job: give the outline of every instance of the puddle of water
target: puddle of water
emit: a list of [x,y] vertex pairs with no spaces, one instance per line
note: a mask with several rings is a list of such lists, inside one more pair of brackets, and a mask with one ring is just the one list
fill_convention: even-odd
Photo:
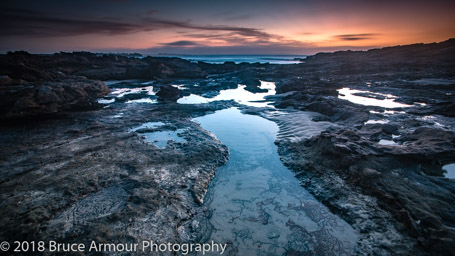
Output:
[[373,110],[368,111],[373,114],[378,114],[389,115],[400,114],[404,114],[407,112],[403,111],[390,110],[386,110],[383,112],[375,111]]
[[155,100],[153,100],[149,98],[141,98],[143,99],[129,100],[125,103],[145,103],[154,104],[158,102]]
[[380,145],[390,146],[394,146],[399,145],[399,144],[392,140],[381,139],[378,143]]
[[152,129],[157,128],[164,125],[164,123],[160,122],[149,122],[142,124],[142,125],[135,128],[131,129],[132,132],[134,132],[141,129]]
[[122,113],[118,113],[118,114],[112,116],[112,118],[119,118],[123,117],[124,113],[120,112]]
[[184,129],[179,129],[175,131],[160,131],[149,133],[143,133],[146,139],[146,141],[155,145],[159,148],[165,148],[167,145],[169,140],[173,140],[173,141],[182,143],[186,141],[185,139],[179,136],[179,132],[180,133],[186,130]]
[[112,90],[111,95],[113,95],[116,97],[120,98],[124,96],[125,95],[130,94],[145,93],[148,95],[155,95],[155,93],[153,90],[153,86],[145,86],[147,87],[129,88],[121,88],[113,89],[113,92]]
[[208,190],[204,203],[213,214],[209,221],[213,228],[209,240],[217,241],[222,243],[231,242],[233,247],[237,248],[237,255],[283,255],[290,250],[294,250],[309,254],[324,255],[353,255],[357,239],[355,232],[347,223],[332,213],[301,186],[290,170],[285,167],[280,160],[274,141],[278,131],[278,126],[273,122],[258,116],[244,115],[236,107],[193,119],[204,128],[215,134],[231,150],[228,162],[218,170]]
[[182,84],[183,85],[171,85],[172,87],[177,88],[180,90],[185,90],[189,88],[187,88]]
[[141,85],[150,85],[156,83],[153,81],[149,81],[145,82],[142,82]]
[[196,104],[207,103],[211,101],[211,99],[210,98],[206,98],[198,95],[192,94],[191,95],[180,98],[177,102],[181,104]]
[[99,99],[96,101],[100,104],[109,104],[115,102],[115,99]]
[[221,90],[218,96],[211,98],[207,98],[200,96],[196,95],[192,95],[180,98],[177,102],[183,104],[195,104],[206,103],[214,101],[225,100],[233,100],[241,104],[257,107],[273,107],[268,105],[271,102],[257,102],[260,101],[264,101],[264,97],[270,95],[275,95],[275,82],[269,82],[261,81],[260,89],[268,89],[268,92],[262,93],[252,93],[244,89],[247,87],[244,85],[239,85],[238,88],[234,89]]
[[397,111],[389,110],[385,110],[384,113],[387,114],[391,115],[396,114],[404,114],[407,112],[403,111]]
[[[411,107],[412,105],[403,104],[394,101],[397,97],[393,95],[389,94],[384,94],[367,91],[358,90],[347,88],[343,88],[338,90],[339,94],[338,98],[350,101],[354,103],[363,105],[372,106],[377,106],[385,108],[394,108]],[[366,93],[379,96],[386,97],[383,99],[378,99],[366,97],[355,95],[353,95],[357,93]]]
[[364,125],[369,124],[385,124],[390,122],[387,120],[369,120],[363,124],[366,124]]
[[[121,98],[129,94],[135,94],[142,93],[145,95],[155,95],[155,92],[153,90],[153,86],[145,86],[147,87],[129,88],[117,88],[112,91],[109,96],[112,96],[117,98]],[[141,99],[129,100],[125,103],[150,103],[152,104],[157,102],[158,101],[147,98],[143,98]],[[100,98],[102,99],[98,99],[98,103],[103,104],[110,104],[115,102],[115,99],[106,99]],[[125,81],[113,80],[111,81],[105,81],[106,86],[107,85],[111,85],[123,82]],[[145,82],[141,84],[150,84],[154,82],[152,82]]]
[[448,164],[443,166],[442,168],[445,172],[444,175],[444,177],[452,179],[455,179],[455,163],[451,164]]
[[433,125],[439,127],[443,128],[445,126],[438,122],[437,123],[438,118],[435,116],[425,116],[417,118],[418,119],[425,122],[433,123]]
[[130,132],[134,132],[139,131],[139,133],[145,136],[146,141],[153,144],[159,148],[165,148],[167,145],[169,140],[173,140],[173,141],[182,143],[187,141],[178,135],[187,129],[177,129],[176,131],[164,130],[166,131],[145,132],[141,132],[138,130],[145,129],[152,129],[159,128],[165,124],[162,122],[148,122],[136,127],[131,129]]

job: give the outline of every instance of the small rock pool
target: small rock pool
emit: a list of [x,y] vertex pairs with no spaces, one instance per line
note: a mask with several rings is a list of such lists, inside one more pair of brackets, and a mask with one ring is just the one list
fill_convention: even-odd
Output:
[[184,138],[179,135],[187,129],[178,129],[174,131],[172,130],[164,130],[156,131],[154,130],[166,124],[159,122],[148,122],[132,129],[131,128],[131,132],[136,132],[144,136],[145,136],[145,140],[149,143],[153,144],[159,148],[165,148],[170,140],[182,143],[186,141]]
[[347,88],[343,88],[338,90],[339,94],[338,98],[350,101],[357,104],[369,106],[376,106],[386,108],[399,108],[410,107],[413,105],[409,105],[401,103],[395,102],[397,96],[389,94],[385,94],[368,91],[358,90]]
[[452,179],[455,179],[455,163],[451,163],[453,164],[448,164],[443,166],[442,169],[445,171],[444,176],[444,177]]

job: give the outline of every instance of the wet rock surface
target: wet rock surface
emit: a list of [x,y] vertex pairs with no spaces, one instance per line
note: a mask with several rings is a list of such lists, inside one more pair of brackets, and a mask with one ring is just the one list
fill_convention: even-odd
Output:
[[[442,166],[455,162],[454,76],[455,64],[455,43],[454,39],[436,44],[403,46],[359,52],[341,52],[311,56],[301,64],[285,65],[234,63],[218,64],[194,63],[176,58],[130,58],[122,56],[85,53],[62,53],[51,55],[33,55],[22,52],[0,55],[0,168],[1,172],[0,185],[0,240],[58,240],[64,242],[87,242],[94,239],[100,242],[132,242],[151,239],[159,242],[206,241],[210,236],[209,212],[202,204],[208,186],[217,169],[227,161],[229,149],[190,119],[239,104],[232,101],[218,101],[196,105],[174,103],[179,98],[192,94],[213,98],[223,90],[237,88],[240,83],[250,92],[261,93],[260,81],[275,81],[277,94],[265,97],[276,107],[273,115],[269,108],[249,108],[245,110],[276,122],[280,129],[275,142],[282,161],[295,175],[305,189],[354,228],[360,238],[356,250],[357,255],[454,255],[455,225],[455,181],[444,177]],[[184,142],[168,141],[162,149],[144,139],[145,134],[164,130],[178,131]],[[360,104],[344,99],[340,92],[342,88],[357,90],[353,95],[366,100],[393,101],[398,107],[389,108],[372,104]],[[287,224],[304,241],[308,236],[296,221]],[[163,126],[131,130],[148,122],[162,122]],[[270,239],[282,239],[279,233],[264,234]],[[237,250],[231,247],[228,252],[234,256]],[[291,250],[288,255],[298,255],[299,251]]]
[[[39,121],[33,125],[21,122],[1,127],[1,163],[2,177],[0,181],[2,206],[0,238],[4,240],[36,240],[87,243],[91,240],[110,242],[135,242],[152,239],[163,242],[178,241],[185,238],[185,234],[181,229],[195,213],[205,194],[206,189],[217,168],[226,162],[229,150],[189,118],[226,107],[223,103],[203,106],[184,106],[173,104],[162,106],[148,104],[126,105],[122,107],[82,113],[73,113],[69,116]],[[146,121],[161,121],[171,127],[187,128],[182,135],[187,141],[183,143],[169,141],[166,147],[161,149],[145,141],[141,134],[130,130]]]
[[[422,246],[429,252],[445,255],[452,248],[453,232],[453,208],[450,204],[455,198],[453,181],[425,174],[425,169],[439,170],[438,176],[442,174],[438,161],[453,161],[453,132],[447,132],[446,136],[452,137],[447,140],[438,136],[437,131],[432,131],[436,134],[426,137],[418,137],[422,141],[432,140],[437,142],[420,147],[413,144],[402,146],[382,146],[349,130],[338,130],[333,132],[325,132],[320,135],[299,142],[279,141],[279,152],[284,163],[296,172],[297,177],[302,180],[304,186],[318,198],[329,205],[333,211],[345,217],[345,219],[360,231],[366,235],[361,244],[380,254],[383,249],[398,253],[423,253],[418,248]],[[430,222],[422,221],[430,218]]]
[[[277,143],[282,161],[293,171],[306,189],[349,223],[364,236],[359,243],[360,251],[365,250],[377,255],[402,254],[431,255],[453,255],[455,231],[453,223],[454,181],[443,177],[442,165],[455,162],[454,145],[453,92],[455,84],[450,73],[454,66],[454,60],[444,55],[443,51],[453,51],[453,46],[446,42],[441,51],[435,50],[435,58],[428,58],[425,52],[434,50],[438,45],[408,47],[369,51],[365,53],[349,52],[316,55],[306,60],[309,65],[331,66],[320,69],[321,76],[314,79],[306,78],[283,80],[282,85],[277,81],[277,91],[283,92],[283,96],[276,97],[277,107],[283,107],[314,111],[324,115],[313,119],[322,122],[330,121],[334,124],[320,134],[308,139],[289,138],[286,134],[288,130],[299,130],[298,122],[283,122],[284,117],[277,117],[283,136],[278,136]],[[356,95],[381,100],[390,98],[411,106],[398,108],[387,108],[369,105],[354,104],[346,100],[340,100],[338,91],[342,86],[367,91]],[[413,82],[426,76],[443,77],[449,84],[417,85]],[[395,68],[378,67],[384,58],[389,58]],[[438,71],[423,61],[442,68]],[[416,53],[416,59],[409,57],[410,52]],[[415,60],[412,64],[407,58]]]

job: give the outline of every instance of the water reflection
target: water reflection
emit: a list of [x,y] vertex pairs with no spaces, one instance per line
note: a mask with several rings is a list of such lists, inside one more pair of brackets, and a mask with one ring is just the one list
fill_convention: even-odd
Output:
[[275,83],[271,82],[261,81],[260,89],[267,89],[267,92],[259,93],[254,93],[247,91],[245,85],[240,85],[235,89],[220,90],[220,94],[213,98],[208,98],[201,96],[192,94],[188,96],[180,98],[177,102],[183,104],[196,104],[205,103],[222,100],[233,100],[241,104],[257,107],[272,107],[268,105],[270,102],[265,101],[265,96],[271,95],[275,95]]
[[[376,93],[374,92],[358,90],[347,88],[343,88],[338,90],[339,94],[338,98],[347,100],[357,104],[365,105],[370,106],[377,106],[385,108],[395,108],[410,107],[413,105],[402,104],[404,103],[399,103],[394,101],[397,97],[393,95],[389,94]],[[373,97],[366,97],[355,94],[361,94],[370,95]]]
[[275,123],[258,116],[244,115],[237,108],[232,108],[194,119],[204,128],[215,134],[230,150],[230,155],[227,164],[219,169],[211,183],[204,203],[213,214],[209,221],[213,228],[210,240],[226,243],[231,241],[230,249],[238,255],[283,255],[288,252],[294,251],[306,255],[353,255],[357,239],[355,232],[346,222],[334,215],[303,188],[293,174],[282,163],[277,152],[277,148],[274,142],[279,128]]
[[399,144],[392,140],[381,139],[378,143],[379,145],[390,146],[394,146],[399,145]]
[[445,171],[444,175],[446,178],[455,179],[455,163],[451,163],[453,164],[448,164],[442,167],[443,170]]
[[145,140],[150,143],[153,144],[159,148],[165,148],[170,140],[182,143],[187,141],[179,135],[187,129],[178,129],[174,131],[168,130],[161,130],[155,131],[154,129],[159,128],[165,124],[161,122],[148,122],[136,127],[131,129],[130,132],[136,132],[145,136]]
[[145,93],[148,95],[155,95],[155,93],[153,90],[153,86],[146,86],[148,87],[129,88],[117,88],[112,90],[111,95],[113,95],[116,97],[121,98],[126,95],[129,94]]
[[129,100],[125,103],[145,103],[154,104],[158,102],[155,100],[153,100],[149,98],[141,98],[143,99]]

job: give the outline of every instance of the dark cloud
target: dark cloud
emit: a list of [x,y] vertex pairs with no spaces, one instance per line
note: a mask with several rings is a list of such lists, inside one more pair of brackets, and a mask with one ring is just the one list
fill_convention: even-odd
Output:
[[192,46],[196,46],[200,44],[197,43],[192,41],[182,40],[181,41],[177,41],[168,43],[164,43],[161,45],[167,46],[184,47]]
[[211,40],[220,42],[221,41],[230,44],[242,44],[254,42],[257,43],[261,41],[266,41],[268,42],[270,40],[265,40],[258,38],[254,38],[252,41],[250,37],[245,37],[239,36],[235,33],[229,32],[221,32],[213,31],[209,33],[200,33],[204,31],[200,31],[199,33],[181,33],[181,35],[186,37],[208,41],[212,41]]
[[150,18],[146,18],[141,21],[146,25],[164,28],[181,28],[197,30],[212,31],[221,31],[230,32],[240,36],[252,37],[260,39],[270,39],[275,38],[278,36],[270,34],[259,29],[246,27],[242,27],[221,25],[201,25],[193,24],[189,21],[181,21],[158,19]]
[[364,33],[362,34],[348,34],[338,35],[334,36],[336,39],[346,41],[356,41],[363,40],[374,39],[380,34],[370,33]]
[[0,11],[0,36],[11,36],[22,35],[34,37],[59,36],[71,36],[75,35],[99,33],[108,34],[123,34],[136,31],[137,27],[133,24],[118,21],[106,20],[87,20],[66,18],[47,15],[37,12],[26,10],[1,8]]
[[[204,25],[194,24],[189,21],[181,21],[166,19],[162,19],[151,17],[139,17],[135,20],[129,21],[123,21],[120,19],[111,19],[72,18],[62,17],[28,10],[0,8],[0,36],[24,35],[34,37],[38,37],[55,36],[55,37],[80,35],[87,34],[105,34],[112,35],[125,34],[143,31],[150,31],[160,29],[178,28],[189,30],[209,31],[212,33],[220,32],[228,34],[232,37],[245,37],[258,40],[265,41],[272,39],[280,39],[279,36],[267,33],[259,29],[255,28],[223,25]],[[152,13],[157,12],[152,9]]]

